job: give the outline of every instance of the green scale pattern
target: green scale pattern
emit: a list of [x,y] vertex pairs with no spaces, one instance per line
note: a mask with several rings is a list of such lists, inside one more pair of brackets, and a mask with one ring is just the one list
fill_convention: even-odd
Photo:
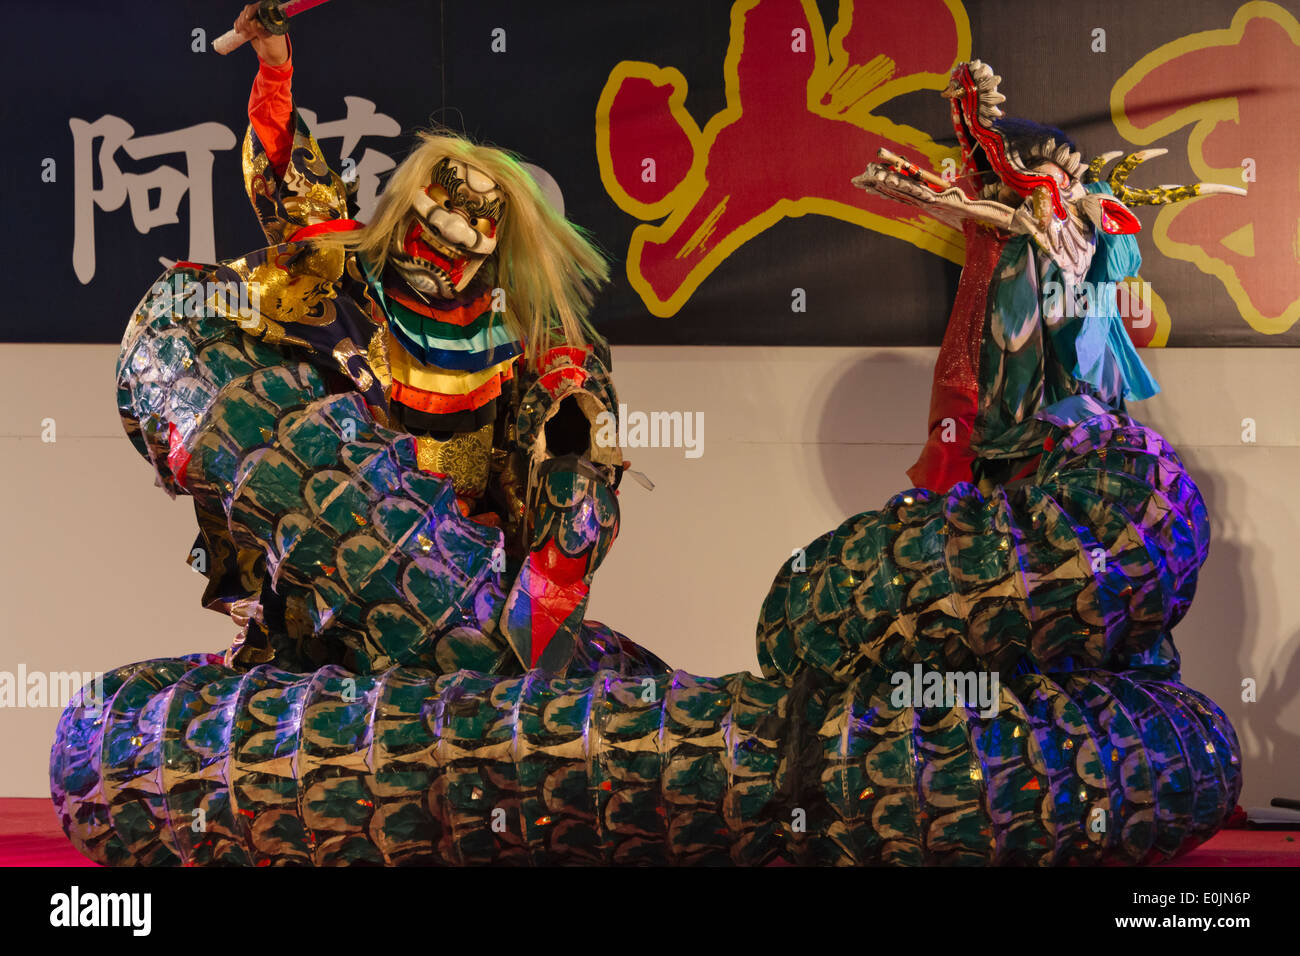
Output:
[[264,665],[241,674],[198,658],[153,661],[118,669],[106,677],[107,709],[78,701],[64,714],[51,764],[57,810],[73,842],[91,859],[112,865],[760,864],[780,859],[803,864],[1141,864],[1166,859],[1213,834],[1238,793],[1237,742],[1221,710],[1176,682],[1093,670],[1062,676],[1025,675],[1003,684],[994,718],[965,707],[895,707],[874,675],[846,684],[789,683],[739,674],[709,679],[675,671],[642,678],[608,672],[567,680],[536,672],[508,678],[465,672],[441,676],[403,667],[364,677],[333,666],[303,676]]

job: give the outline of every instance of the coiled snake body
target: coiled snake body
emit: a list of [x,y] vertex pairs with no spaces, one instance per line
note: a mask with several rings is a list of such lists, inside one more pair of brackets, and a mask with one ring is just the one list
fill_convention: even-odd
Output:
[[[1213,834],[1239,796],[1239,748],[1231,725],[1211,702],[1180,684],[1168,630],[1186,610],[1209,540],[1204,504],[1175,453],[1157,434],[1081,395],[1073,405],[1033,423],[1052,446],[1032,479],[986,497],[967,483],[942,496],[915,489],[848,521],[785,564],[763,608],[758,633],[764,676],[697,677],[615,654],[585,662],[586,674],[437,672],[454,647],[490,648],[472,628],[505,589],[489,569],[426,613],[430,640],[402,646],[414,661],[368,673],[334,664],[303,674],[264,664],[239,673],[206,656],[144,662],[108,674],[102,714],[93,699],[71,706],[62,717],[50,767],[56,805],[69,837],[90,858],[110,864],[761,863],[780,857],[803,863],[1140,863],[1167,858]],[[993,717],[974,703],[896,707],[890,675],[919,665],[926,670],[986,670],[1002,676]],[[381,534],[384,512],[414,507],[400,479],[362,511],[367,534]],[[301,409],[320,399],[286,388],[278,418],[298,422],[298,444],[323,449]],[[440,514],[440,541],[461,541],[450,523],[469,520]],[[432,600],[419,590],[395,604]]]

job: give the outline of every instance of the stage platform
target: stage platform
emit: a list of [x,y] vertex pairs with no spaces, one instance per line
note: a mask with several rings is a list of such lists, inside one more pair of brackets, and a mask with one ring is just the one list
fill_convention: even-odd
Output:
[[[0,866],[79,867],[97,865],[83,857],[72,847],[60,828],[49,800],[34,798],[0,798]],[[1300,831],[1234,829],[1223,831],[1194,851],[1165,866],[1202,867],[1300,866]]]

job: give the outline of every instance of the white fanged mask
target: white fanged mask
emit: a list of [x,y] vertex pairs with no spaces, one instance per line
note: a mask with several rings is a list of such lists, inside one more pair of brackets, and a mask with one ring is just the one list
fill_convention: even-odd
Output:
[[498,232],[505,209],[506,196],[492,178],[476,167],[445,157],[435,165],[428,185],[412,198],[412,209],[392,240],[391,259],[396,270],[414,288],[423,293],[441,298],[452,298],[466,287],[483,263],[496,249]]

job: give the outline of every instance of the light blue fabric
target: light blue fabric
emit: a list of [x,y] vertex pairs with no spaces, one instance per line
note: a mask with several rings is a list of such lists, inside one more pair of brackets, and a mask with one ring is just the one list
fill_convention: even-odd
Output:
[[[1093,289],[1092,306],[1088,314],[1075,327],[1077,333],[1073,344],[1076,360],[1073,372],[1076,378],[1089,382],[1105,393],[1115,387],[1114,379],[1117,374],[1123,397],[1128,400],[1144,400],[1159,392],[1159,386],[1138,355],[1120,316],[1115,294],[1116,286],[1126,278],[1138,275],[1142,261],[1135,235],[1111,235],[1098,230],[1096,248],[1086,279]],[[1091,183],[1084,186],[1088,192],[1114,195],[1107,183]]]

